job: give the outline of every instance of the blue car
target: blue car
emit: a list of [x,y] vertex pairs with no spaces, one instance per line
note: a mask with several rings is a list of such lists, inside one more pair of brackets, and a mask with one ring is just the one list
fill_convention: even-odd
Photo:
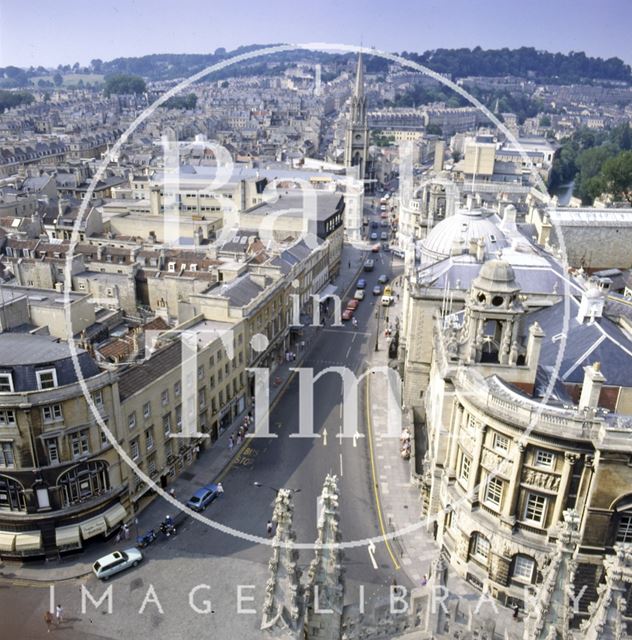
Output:
[[365,289],[366,287],[366,281],[364,278],[360,278],[357,282],[356,288],[359,289]]
[[185,505],[195,511],[200,512],[204,510],[207,506],[217,498],[220,494],[217,484],[212,483],[197,490]]

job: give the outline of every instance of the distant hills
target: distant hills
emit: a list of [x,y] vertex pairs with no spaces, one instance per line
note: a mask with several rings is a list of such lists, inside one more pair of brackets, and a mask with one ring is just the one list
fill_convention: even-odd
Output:
[[[587,56],[584,52],[552,53],[529,47],[489,50],[477,48],[439,49],[419,53],[403,51],[402,56],[422,64],[440,73],[448,74],[454,78],[469,76],[505,76],[528,77],[542,82],[569,83],[604,81],[632,83],[631,67],[616,57],[605,59]],[[92,60],[90,66],[70,65],[59,65],[54,71],[60,74],[84,74],[89,73],[108,76],[114,74],[136,74],[149,81],[170,80],[187,77],[232,56],[268,46],[253,44],[228,52],[222,48],[207,54],[155,54],[139,57],[121,57],[108,61]],[[335,54],[299,50],[267,56],[236,65],[213,75],[213,79],[256,74],[268,75],[280,72],[289,66],[300,62],[328,64],[342,68],[348,64],[354,54]],[[36,85],[33,80],[52,70],[40,67],[25,69],[6,67],[0,69],[0,88],[23,88]],[[366,63],[368,72],[385,71],[391,63],[375,56],[366,55]]]

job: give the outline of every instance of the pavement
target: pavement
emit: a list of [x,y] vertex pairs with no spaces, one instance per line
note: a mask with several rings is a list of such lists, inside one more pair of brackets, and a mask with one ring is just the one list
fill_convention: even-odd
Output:
[[[176,498],[185,501],[199,488],[213,482],[223,481],[234,465],[248,467],[253,451],[252,440],[247,439],[239,446],[228,447],[229,436],[237,432],[247,412],[243,412],[222,434],[214,444],[200,453],[200,457],[182,472],[169,487],[174,489]],[[97,559],[119,548],[125,548],[126,540],[117,542],[113,535],[108,541],[92,542],[79,553],[65,556],[59,560],[49,561],[10,562],[0,563],[0,580],[9,581],[13,584],[49,583],[73,580],[90,574],[92,565]],[[271,374],[273,381],[270,386],[271,416],[275,407],[289,388],[296,374],[292,369],[301,366],[312,350],[313,344],[326,328],[305,325],[301,339],[305,344],[303,348],[298,347],[296,360],[280,364]],[[136,536],[153,528],[161,539],[158,527],[168,513],[178,521],[184,514],[174,514],[174,507],[157,496],[149,505],[128,522],[130,534],[127,546],[135,545]],[[366,254],[361,250],[345,243],[342,253],[340,274],[334,281],[341,297],[351,291],[362,270]]]
[[[428,527],[426,518],[421,515],[421,491],[411,476],[412,457],[409,461],[402,458],[400,450],[400,438],[387,435],[387,406],[384,400],[384,378],[380,375],[371,375],[369,379],[367,399],[368,431],[372,438],[378,476],[377,481],[380,506],[385,530],[385,544],[390,550],[401,571],[407,575],[415,586],[422,586],[424,577],[430,574],[431,562],[438,557],[440,551],[432,536],[432,521]],[[505,630],[521,637],[523,624],[513,619],[513,610],[495,602],[493,607],[487,599],[480,609],[481,617],[494,617],[496,625],[496,631],[500,636]],[[482,594],[448,568],[447,587],[452,597],[460,600],[460,610],[476,609]],[[367,367],[387,366],[389,361],[386,336],[382,322],[377,351],[373,351],[367,363]],[[402,315],[402,295],[399,300],[389,307],[387,312],[392,326]],[[401,293],[401,287],[396,279],[393,293]],[[415,430],[409,424],[411,433]]]

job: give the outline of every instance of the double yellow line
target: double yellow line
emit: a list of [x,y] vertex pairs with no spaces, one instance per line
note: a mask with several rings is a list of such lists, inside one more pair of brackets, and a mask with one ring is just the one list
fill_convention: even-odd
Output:
[[369,386],[371,381],[368,377],[365,387],[367,427],[372,480],[373,492],[377,510],[379,527],[387,550],[394,566],[397,571],[401,568],[394,553],[387,534],[381,507],[381,502],[379,492],[379,487],[373,445],[373,435],[371,415],[371,408],[369,398]]

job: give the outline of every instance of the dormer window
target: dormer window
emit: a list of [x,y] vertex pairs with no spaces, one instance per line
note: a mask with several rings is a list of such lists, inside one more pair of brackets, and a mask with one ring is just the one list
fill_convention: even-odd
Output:
[[10,373],[0,373],[0,392],[13,392],[14,390],[12,376]]
[[36,372],[38,387],[40,390],[44,390],[54,388],[58,386],[57,378],[55,369],[44,369]]

